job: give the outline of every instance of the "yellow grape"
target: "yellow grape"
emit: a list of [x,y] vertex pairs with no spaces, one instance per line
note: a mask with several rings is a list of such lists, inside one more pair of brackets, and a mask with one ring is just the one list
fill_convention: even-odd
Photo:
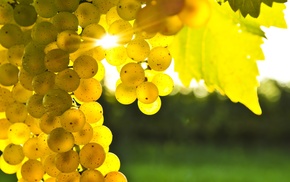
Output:
[[80,179],[80,182],[104,182],[104,177],[100,171],[92,169],[88,169],[84,171],[83,170],[83,174],[82,172]]
[[24,88],[28,90],[33,91],[32,82],[32,81],[34,77],[35,76],[29,73],[24,69],[23,68],[21,69],[20,70],[18,78],[19,82]]
[[56,182],[56,178],[52,177],[45,179],[44,182]]
[[30,159],[23,163],[23,164],[21,168],[21,174],[23,179],[29,181],[33,182],[32,181],[36,182],[41,180],[43,178],[44,172],[45,174],[44,168],[41,162],[37,160],[33,159]]
[[165,14],[167,16],[172,16],[177,14],[181,11],[184,6],[185,2],[185,0],[158,0],[158,1],[157,5],[161,12]]
[[120,76],[122,83],[126,84],[125,85],[133,87],[133,86],[137,86],[143,82],[145,81],[145,73],[143,69],[140,64],[134,63],[127,63],[127,64],[123,66],[120,72]]
[[8,3],[8,2],[3,1],[1,2],[0,3],[0,25],[3,25],[9,23],[13,20],[13,7],[9,4]]
[[153,83],[157,86],[158,90],[160,96],[166,96],[168,95],[173,91],[174,87],[174,82],[172,78],[168,75],[164,73],[159,73],[157,74],[153,77],[152,82]]
[[14,19],[15,21],[18,25],[27,27],[28,26],[32,25],[36,22],[37,18],[37,14],[35,9],[34,6],[27,4],[17,4],[14,8],[14,13],[13,11]]
[[120,167],[121,163],[120,165],[120,160],[117,155],[111,152],[109,152],[106,154],[106,158],[103,164],[98,168],[97,168],[104,176],[110,172],[115,171],[119,171]]
[[[164,35],[160,33],[155,33],[157,34],[153,37],[149,39],[148,40],[148,41],[154,49],[155,46],[156,47],[166,47],[170,46],[175,36],[170,36]],[[160,24],[160,31],[162,27],[161,26]]]
[[55,157],[55,165],[58,170],[64,173],[68,173],[72,172],[76,170],[79,164],[79,156],[77,152],[73,150],[69,150],[69,151],[61,153],[58,153]]
[[47,112],[43,114],[40,119],[39,124],[40,129],[45,133],[48,134],[54,129],[60,127],[61,127],[60,120],[61,119],[57,116],[51,115],[51,114]]
[[99,121],[102,118],[103,114],[103,109],[100,103],[96,102],[84,102],[80,107],[79,109],[84,113],[86,120],[86,122],[91,123],[95,123]]
[[17,83],[18,81],[18,75],[19,71],[18,67],[10,63],[6,63],[1,65],[0,66],[0,84],[4,86],[11,86]]
[[150,51],[150,47],[148,43],[148,42],[143,39],[134,39],[128,43],[126,48],[128,57],[129,57],[133,60],[137,62],[144,61],[148,56]]
[[125,105],[128,105],[132,103],[136,100],[137,96],[136,95],[136,88],[135,86],[129,87],[131,86],[127,86],[123,83],[120,83],[116,88],[115,92],[115,96],[118,102]]
[[87,55],[81,55],[74,61],[73,66],[74,71],[78,74],[80,78],[90,78],[94,76],[95,76],[98,71],[98,64],[96,60],[92,57]]
[[28,100],[26,104],[27,110],[28,113],[32,116],[36,118],[38,118],[42,117],[42,116],[46,111],[46,110],[42,103],[43,99],[43,95],[35,94],[31,96]]
[[32,86],[35,93],[42,95],[46,94],[50,89],[54,88],[55,84],[55,77],[56,77],[54,73],[49,71],[45,71],[45,72],[39,74],[35,76],[34,77],[32,81]]
[[57,10],[55,6],[54,0],[35,0],[33,4],[34,8],[35,6],[35,11],[36,11],[38,15],[44,18],[50,18],[54,16],[57,12]]
[[111,144],[113,137],[111,130],[106,126],[102,125],[103,126],[97,126],[93,128],[94,130],[93,137],[91,141],[92,142],[98,143],[99,144],[104,148],[108,147]]
[[106,14],[112,7],[116,6],[119,0],[92,0],[92,2],[99,10],[101,14]]
[[46,144],[43,143],[40,138],[36,137],[32,138],[30,138],[24,143],[23,147],[23,151],[26,157],[30,159],[35,159],[43,157],[46,153],[45,153],[47,148]]
[[74,13],[78,19],[79,23],[80,26],[84,28],[90,24],[94,23],[98,23],[100,19],[100,14],[98,8],[94,5],[90,3],[86,2],[80,4]]
[[164,47],[154,47],[150,52],[148,58],[148,64],[150,67],[152,69],[156,71],[165,71],[170,65],[172,61],[172,57],[168,49]]
[[3,154],[2,154],[4,159],[7,163],[11,165],[15,165],[20,164],[23,160],[25,156],[24,155],[23,149],[21,145],[12,144],[8,144],[10,145],[7,145],[3,152]]
[[138,100],[138,102],[137,102],[139,110],[143,113],[147,115],[153,115],[155,114],[160,110],[161,106],[161,100],[159,96],[154,102],[149,104],[145,104],[142,102]]
[[18,82],[12,89],[12,94],[14,99],[18,102],[22,103],[26,103],[28,99],[32,96],[33,92],[29,90],[28,90],[25,88]]
[[105,177],[105,182],[116,182],[114,181],[121,182],[127,182],[127,180],[126,176],[122,173],[118,171],[111,171],[113,172],[109,172]]
[[46,55],[45,56],[45,65],[48,70],[54,72],[59,72],[67,68],[69,63],[69,55],[66,51],[59,49],[53,49],[49,51],[48,51]]
[[2,112],[6,111],[6,108],[12,104],[14,101],[15,103],[15,101],[12,94],[8,89],[0,87],[0,112]]
[[23,42],[23,33],[19,26],[12,24],[5,24],[5,25],[1,27],[0,32],[0,43],[3,47],[8,48],[9,48],[15,45],[22,44]]
[[99,39],[100,39],[106,35],[106,32],[104,28],[100,24],[94,23],[92,23],[88,25],[83,29],[82,34],[81,34],[84,41],[94,42]]
[[19,170],[22,165],[22,163],[15,165],[11,165],[6,162],[3,157],[3,155],[1,155],[0,158],[0,165],[1,171],[2,171],[7,174],[13,174],[17,172],[18,170],[19,172]]
[[113,7],[109,9],[109,10],[106,14],[106,22],[109,26],[110,25],[115,21],[120,19],[122,18],[118,15],[117,8],[118,7],[114,6]]
[[75,32],[72,30],[65,30],[61,32],[60,32],[57,37],[57,44],[58,48],[68,52],[71,53],[77,51],[79,49],[81,42],[80,36]]
[[111,48],[108,48],[106,51],[106,56],[105,54],[106,61],[110,64],[114,66],[119,66],[126,62],[126,61],[128,58],[127,51],[126,53],[126,48],[122,45],[114,47]]
[[52,130],[48,136],[47,143],[49,148],[53,151],[59,153],[63,152],[67,152],[67,151],[71,150],[74,145],[74,138],[71,132],[67,131],[64,129],[60,127]]
[[7,60],[12,64],[16,66],[21,66],[22,62],[22,58],[24,54],[24,48],[25,48],[23,44],[19,44],[21,45],[15,45],[9,48],[7,54]]
[[84,126],[86,122],[86,119],[84,114],[81,110],[73,108],[66,110],[60,117],[60,121],[63,128],[68,131],[71,132],[76,132],[81,131]]
[[53,17],[52,16],[51,22],[59,33],[60,32],[67,30],[76,31],[78,28],[78,20],[75,14],[73,14],[69,12],[60,12]]
[[98,62],[98,71],[96,75],[94,77],[96,80],[101,81],[104,79],[105,75],[105,68],[102,62],[98,61],[97,64]]
[[80,164],[89,169],[93,169],[98,167],[102,165],[105,159],[106,155],[104,148],[99,144],[97,143],[89,143],[85,145],[81,149],[79,154],[80,160]]
[[121,19],[114,21],[109,27],[108,32],[109,34],[117,37],[117,43],[121,44],[125,44],[129,42],[132,39],[133,35],[133,28],[131,24],[129,22],[122,19]]
[[158,97],[159,93],[158,94],[158,89],[154,83],[150,82],[144,82],[139,85],[138,85],[136,90],[136,94],[138,101],[139,101],[145,104],[149,104],[154,102]]
[[11,124],[6,118],[2,118],[1,120],[0,118],[0,132],[1,130],[0,135],[0,140],[3,140],[8,138],[8,130],[11,125]]
[[55,80],[55,85],[59,88],[67,92],[71,92],[76,90],[78,87],[80,83],[80,78],[76,71],[72,69],[67,68],[67,69],[61,71],[56,75]]
[[59,173],[56,178],[56,181],[59,182],[79,182],[80,180],[80,173],[77,171],[73,171],[75,172],[67,173]]
[[138,0],[120,0],[117,5],[117,11],[119,16],[123,19],[128,21],[131,20],[135,19],[136,17],[137,12],[141,9],[141,2]]
[[164,35],[168,35],[168,36],[172,35],[176,35],[183,27],[183,24],[178,15],[174,15],[172,16],[166,17],[162,23],[161,26],[162,27],[159,32]]
[[30,130],[28,126],[26,124],[22,123],[13,123],[9,128],[8,133],[8,137],[13,144],[18,144],[16,145],[24,144],[30,137]]
[[80,80],[80,84],[79,86],[74,92],[75,97],[82,102],[88,102],[95,101],[99,99],[102,93],[102,87],[99,81],[94,78],[90,78],[88,79],[82,79]]
[[65,0],[67,1],[59,0],[54,0],[54,3],[56,7],[57,11],[63,11],[70,12],[74,12],[77,8],[79,6],[80,0]]
[[93,129],[91,125],[87,122],[86,122],[84,126],[80,131],[72,133],[74,136],[75,140],[75,144],[78,145],[84,145],[90,142],[93,136]]
[[30,130],[33,134],[38,135],[41,133],[42,133],[42,131],[39,127],[39,118],[32,117],[30,114],[28,114],[26,120],[23,122],[28,126]]
[[61,173],[57,167],[56,166],[55,162],[55,158],[57,154],[58,153],[53,153],[55,154],[51,154],[47,156],[46,157],[43,162],[43,166],[45,170],[45,172],[49,175],[53,177],[55,177],[60,173]]
[[51,23],[46,21],[41,21],[43,22],[36,23],[33,27],[31,32],[31,36],[32,40],[39,44],[44,45],[46,45],[56,40],[57,34],[58,32],[56,27]]
[[28,112],[26,108],[25,104],[18,102],[14,102],[8,107],[7,108],[5,112],[6,118],[10,121],[8,122],[15,123],[23,123],[25,120],[28,114]]

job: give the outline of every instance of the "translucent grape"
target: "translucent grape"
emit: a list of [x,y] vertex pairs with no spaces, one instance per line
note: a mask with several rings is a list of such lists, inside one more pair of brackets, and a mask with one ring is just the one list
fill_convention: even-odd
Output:
[[42,103],[43,102],[43,98],[44,96],[39,94],[35,94],[31,96],[28,100],[26,104],[27,110],[28,113],[32,116],[36,118],[38,118],[42,117],[42,116],[46,111]]
[[72,172],[76,170],[79,164],[79,157],[77,152],[73,150],[69,150],[69,151],[61,153],[58,153],[55,157],[55,165],[57,168],[59,170],[64,173],[68,173]]
[[109,34],[117,37],[117,43],[121,44],[125,44],[129,42],[132,39],[133,35],[134,34],[132,25],[127,21],[121,19],[114,21],[109,27],[108,32]]
[[151,50],[149,55],[148,58],[148,64],[150,67],[151,68],[156,71],[163,71],[167,69],[170,65],[172,60],[172,57],[168,49],[164,47],[156,47]]
[[84,126],[86,122],[86,119],[84,114],[81,110],[72,108],[64,112],[60,117],[60,121],[63,128],[68,131],[73,132],[77,132],[81,130]]
[[18,67],[10,63],[6,63],[1,65],[0,66],[0,84],[4,86],[10,86],[16,84],[18,81],[18,74],[19,70]]
[[26,108],[25,104],[19,102],[15,102],[8,107],[7,108],[5,112],[6,118],[12,123],[20,123],[24,122],[26,118],[28,113]]
[[17,170],[18,172],[20,168],[22,164],[22,163],[15,165],[11,165],[7,163],[4,159],[2,155],[1,154],[0,161],[1,166],[0,164],[1,171],[2,171],[7,174],[13,174],[17,172]]
[[46,18],[50,18],[54,16],[57,12],[57,10],[55,6],[54,0],[34,0],[33,6],[35,7],[35,10],[39,16]]
[[80,47],[81,41],[80,36],[75,32],[71,30],[65,30],[58,34],[57,39],[57,44],[59,48],[70,53],[75,52]]
[[12,144],[8,144],[10,145],[7,145],[3,152],[3,154],[2,154],[4,159],[8,164],[15,165],[20,164],[23,160],[25,156],[24,155],[23,149],[21,145]]
[[88,123],[86,122],[82,129],[80,131],[76,132],[73,133],[75,140],[75,144],[80,145],[84,145],[90,142],[93,136],[93,130],[92,126]]
[[60,120],[60,118],[56,116],[52,115],[48,113],[44,113],[40,119],[39,124],[40,129],[45,133],[48,134],[54,129],[60,127],[61,127]]
[[8,48],[9,48],[15,45],[22,44],[23,42],[23,33],[19,26],[18,26],[14,24],[5,24],[5,25],[1,27],[0,32],[0,43],[3,47]]
[[0,118],[0,132],[1,130],[0,135],[0,139],[3,140],[8,138],[8,130],[11,125],[11,124],[6,118],[2,118],[1,120]]
[[26,120],[24,122],[29,128],[30,130],[33,134],[38,135],[43,132],[41,130],[39,127],[39,119],[31,116],[31,115],[28,114]]
[[23,151],[26,157],[30,159],[36,159],[42,157],[46,154],[46,145],[40,141],[40,139],[36,137],[32,138],[30,138],[24,143],[23,147]]
[[94,77],[96,80],[101,81],[104,79],[105,75],[105,68],[103,63],[99,61],[97,62],[98,64],[98,71],[96,75]]
[[177,14],[181,11],[184,6],[185,2],[185,0],[159,0],[157,5],[161,12],[163,13],[167,16],[172,16]]
[[136,17],[137,12],[141,9],[141,2],[138,0],[120,0],[117,5],[117,11],[119,15],[122,19],[127,20],[127,21],[135,19]]
[[54,0],[54,1],[57,11],[61,11],[74,12],[77,8],[79,6],[80,0],[65,0],[67,1],[59,0]]
[[81,165],[82,165],[87,168],[92,169],[96,168],[102,165],[105,159],[106,155],[106,154],[103,147],[100,144],[96,143],[89,143],[85,145],[81,149],[79,154],[80,160]]
[[59,72],[67,68],[69,63],[69,55],[66,51],[59,49],[53,49],[49,51],[48,52],[45,56],[45,65],[48,70],[54,72]]
[[103,125],[101,126],[97,126],[93,128],[94,130],[93,138],[92,138],[91,142],[95,142],[99,144],[105,148],[109,146],[111,144],[113,137],[111,130],[107,127]]
[[28,90],[33,91],[32,82],[32,81],[34,77],[35,76],[31,74],[26,71],[24,71],[26,70],[22,68],[21,70],[20,68],[19,77],[18,75],[19,82],[24,88]]
[[56,178],[56,181],[59,182],[79,182],[80,180],[80,173],[77,171],[73,171],[75,172],[67,173],[59,173]]
[[32,40],[39,44],[44,45],[46,45],[51,42],[56,41],[57,33],[57,29],[52,23],[45,21],[41,21],[43,22],[36,23],[33,27],[31,33]]
[[105,57],[108,63],[114,66],[119,66],[126,62],[126,61],[128,58],[127,51],[126,53],[126,48],[122,45],[114,47],[113,47],[106,50],[106,54]]
[[48,136],[47,143],[49,148],[53,151],[59,153],[66,152],[70,150],[71,150],[74,145],[74,138],[71,132],[69,132],[64,129],[60,127],[52,130]]
[[117,8],[116,6],[112,7],[106,14],[106,21],[108,25],[110,25],[115,21],[120,19],[122,18],[118,15]]
[[66,69],[61,71],[56,75],[55,79],[55,83],[57,87],[67,92],[71,92],[76,90],[80,84],[80,78],[76,71],[68,68]]
[[138,108],[139,108],[141,112],[147,115],[153,115],[157,113],[160,110],[161,106],[161,100],[159,96],[154,102],[149,104],[145,104],[142,102],[138,100],[137,105],[138,103]]
[[9,127],[8,134],[8,138],[10,139],[11,143],[18,145],[23,144],[30,138],[30,130],[28,126],[26,124],[22,123],[14,123]]
[[78,74],[80,78],[90,78],[94,76],[95,76],[98,71],[98,64],[96,60],[92,57],[87,55],[81,55],[74,61],[73,66],[74,71]]
[[12,93],[8,90],[8,89],[0,87],[0,111],[3,112],[5,111],[7,107],[11,105],[15,100],[14,101]]
[[23,164],[21,168],[21,172],[22,178],[28,181],[40,181],[42,179],[45,172],[42,163],[39,161],[34,159],[30,159],[23,163]]
[[43,165],[45,170],[47,174],[53,177],[56,177],[60,172],[56,166],[55,163],[55,158],[57,154],[55,153],[53,154],[51,154],[47,156],[44,160]]
[[162,27],[159,32],[164,35],[168,35],[168,36],[172,35],[176,35],[183,27],[183,24],[178,15],[173,15],[175,16],[170,16],[165,18],[165,19],[162,23],[161,27]]
[[128,57],[129,57],[133,60],[137,62],[144,61],[148,56],[150,51],[150,47],[148,43],[148,42],[143,39],[135,39],[131,41],[130,41],[127,46],[126,50],[127,50]]
[[119,0],[92,0],[92,2],[99,10],[101,14],[106,14],[109,10],[111,8],[114,6],[116,6]]
[[22,58],[24,54],[24,45],[15,45],[11,47],[8,50],[7,56],[7,60],[12,64],[16,66],[21,66],[22,62]]
[[21,26],[28,26],[32,25],[36,22],[37,18],[37,14],[35,9],[34,6],[27,4],[17,4],[14,9],[13,16],[14,14],[14,19],[17,24]]
[[13,9],[11,5],[6,2],[0,2],[0,25],[3,25],[9,23],[13,20]]
[[99,99],[102,93],[102,87],[99,81],[93,78],[88,78],[90,79],[82,79],[80,80],[80,84],[79,86],[74,92],[75,97],[82,102],[88,102],[95,101]]
[[79,24],[81,27],[85,27],[89,25],[90,24],[94,23],[98,23],[100,19],[100,14],[98,8],[94,5],[90,3],[86,2],[80,4],[74,13],[77,17],[79,22]]
[[95,123],[99,121],[102,118],[103,114],[103,109],[100,103],[96,102],[84,102],[80,107],[79,109],[84,113],[86,120],[86,122],[91,123]]
[[132,86],[130,87],[138,86],[140,84],[145,81],[145,73],[143,69],[140,64],[134,63],[127,63],[127,64],[123,66],[120,72],[120,76],[122,83],[123,83],[127,86]]
[[136,98],[136,87],[132,86],[134,87],[127,86],[123,83],[120,83],[116,88],[115,92],[115,96],[118,102],[125,105],[128,105],[132,103],[136,100],[137,96]]
[[157,86],[158,90],[160,96],[166,96],[168,95],[173,91],[174,87],[174,82],[172,78],[168,75],[164,73],[159,73],[157,74],[153,77],[152,82],[153,83]]
[[104,182],[104,177],[100,171],[91,169],[88,169],[86,170],[82,173],[80,178],[80,182],[94,182],[92,181],[100,182]]
[[32,86],[35,93],[42,95],[46,94],[50,89],[54,88],[55,84],[55,79],[56,77],[54,73],[49,71],[46,71],[42,73],[35,76],[32,81]]
[[116,182],[114,181],[123,182],[127,182],[127,180],[126,176],[122,173],[118,171],[111,171],[113,172],[109,172],[105,177],[105,182]]
[[69,12],[60,12],[53,17],[52,16],[51,22],[56,28],[58,32],[61,32],[67,30],[77,31],[79,22],[78,23],[78,19],[75,14],[73,14]]
[[[153,37],[149,39],[148,40],[148,41],[151,45],[153,47],[169,47],[172,42],[174,38],[174,36],[170,36],[164,35],[160,33],[155,33],[157,34]],[[162,28],[162,25],[160,25],[160,28]]]
[[83,29],[82,33],[82,37],[84,41],[90,41],[94,42],[97,39],[101,39],[106,33],[105,29],[100,25],[96,23],[92,23],[88,25]]
[[104,176],[110,172],[115,171],[119,171],[121,164],[120,165],[120,160],[117,155],[111,152],[109,152],[106,154],[106,158],[104,162],[98,169]]

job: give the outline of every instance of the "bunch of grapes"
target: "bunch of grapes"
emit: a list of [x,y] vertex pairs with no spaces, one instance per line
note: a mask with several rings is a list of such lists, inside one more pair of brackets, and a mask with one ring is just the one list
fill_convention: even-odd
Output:
[[127,105],[137,100],[138,106],[143,113],[150,115],[155,114],[161,108],[161,101],[160,96],[166,96],[172,92],[174,84],[170,76],[163,72],[171,65],[172,59],[168,47],[174,35],[182,28],[183,24],[191,26],[184,17],[195,11],[190,0],[146,0],[38,0],[1,0],[0,5],[0,148],[1,153],[0,162],[0,169],[8,174],[17,173],[18,182],[36,182],[40,181],[51,182],[71,182],[75,181],[88,182],[110,182],[114,181],[123,182],[127,181],[126,177],[120,172],[120,159],[108,149],[112,141],[112,133],[109,128],[104,125],[103,109],[98,100],[102,94],[102,83],[105,73],[105,68],[102,62],[106,61],[115,67],[120,73],[120,78],[116,84],[116,99],[121,103]]

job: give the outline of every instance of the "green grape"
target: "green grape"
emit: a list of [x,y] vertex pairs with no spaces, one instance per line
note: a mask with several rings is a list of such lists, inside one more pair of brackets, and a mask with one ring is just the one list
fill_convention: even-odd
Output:
[[23,147],[23,151],[26,157],[30,159],[35,159],[40,158],[45,156],[47,147],[45,144],[46,143],[42,143],[40,138],[36,137],[32,138],[30,138],[24,143]]
[[8,49],[7,56],[7,60],[12,64],[19,67],[20,65],[21,67],[22,62],[22,58],[24,54],[24,45],[15,45],[13,46]]
[[115,21],[120,19],[122,18],[118,15],[117,8],[115,5],[114,7],[110,8],[110,9],[106,14],[106,21],[108,25],[110,25]]
[[39,94],[35,94],[31,96],[28,100],[26,104],[27,110],[28,113],[32,116],[36,118],[38,118],[42,117],[42,116],[46,111],[42,103],[43,102],[43,98],[44,96]]
[[61,172],[58,169],[55,164],[55,158],[57,154],[58,153],[53,153],[55,154],[51,154],[47,156],[46,156],[45,160],[44,158],[43,166],[46,172],[49,176],[55,177]]
[[11,142],[12,143],[17,145],[24,144],[30,137],[30,131],[29,127],[26,124],[22,123],[13,123],[9,128],[8,133],[8,137]]
[[103,125],[101,126],[97,126],[93,128],[94,130],[93,137],[91,141],[92,142],[94,142],[99,144],[105,148],[109,146],[111,144],[113,137],[111,130],[107,127]]
[[105,177],[105,182],[116,182],[114,181],[123,182],[127,182],[127,179],[125,175],[119,171],[111,171],[113,172],[109,172]]
[[53,151],[59,153],[66,152],[70,150],[71,150],[74,145],[74,138],[71,132],[67,131],[64,129],[60,127],[52,130],[48,136],[47,141],[48,147]]
[[32,82],[32,81],[34,77],[35,76],[29,73],[25,70],[22,68],[21,70],[20,68],[19,77],[18,75],[19,82],[24,88],[28,90],[33,91]]
[[0,84],[4,86],[11,86],[17,83],[18,81],[18,77],[19,69],[14,65],[10,63],[6,63],[1,65],[0,66]]
[[74,13],[78,19],[79,23],[80,26],[84,28],[90,24],[94,23],[98,23],[100,19],[100,13],[97,7],[94,5],[90,3],[86,2],[80,4]]
[[15,45],[22,44],[23,42],[23,33],[19,26],[18,26],[14,24],[5,24],[5,25],[1,27],[0,32],[0,43],[3,47],[8,48],[9,48]]
[[60,120],[61,119],[57,116],[52,115],[49,113],[44,113],[40,119],[39,124],[40,129],[45,133],[48,134],[54,129],[60,127],[61,127]]
[[127,21],[135,19],[136,17],[137,12],[141,9],[141,2],[138,0],[120,0],[117,5],[117,11],[119,15],[122,19],[127,20]]
[[69,68],[66,69],[61,71],[56,75],[55,79],[55,83],[57,87],[67,92],[71,92],[76,90],[80,84],[80,78],[76,71]]
[[[174,36],[171,36],[163,35],[159,33],[158,32],[155,36],[149,39],[148,40],[148,41],[151,45],[151,47],[169,47],[172,42],[174,38]],[[161,24],[160,26],[160,30],[162,28]]]
[[3,155],[4,160],[9,164],[14,165],[20,164],[23,160],[25,156],[24,155],[23,149],[21,145],[11,144],[10,144],[6,146],[4,150],[2,155]]
[[70,132],[77,132],[81,130],[84,126],[86,122],[86,119],[84,114],[81,110],[73,108],[66,110],[60,117],[60,120],[62,127],[66,130]]
[[154,47],[150,52],[148,58],[148,64],[150,67],[151,68],[156,71],[164,71],[170,66],[172,59],[172,57],[168,49],[164,47]]
[[77,152],[73,150],[69,150],[69,151],[61,153],[58,153],[55,157],[55,165],[59,171],[60,171],[64,173],[68,173],[72,172],[76,170],[79,164],[79,157]]
[[140,64],[134,63],[127,63],[127,64],[123,66],[120,72],[120,76],[122,83],[123,83],[127,86],[134,87],[138,86],[140,84],[145,81],[145,73],[143,69]]
[[83,30],[81,35],[83,40],[83,41],[88,42],[94,44],[96,43],[96,41],[102,38],[106,35],[106,32],[102,25],[96,23],[92,23],[92,24],[87,25]]
[[41,180],[42,179],[44,174],[45,174],[44,168],[41,162],[37,160],[33,159],[30,159],[23,163],[23,164],[21,168],[21,174],[23,179],[29,181],[37,182]]
[[126,47],[128,57],[129,57],[133,60],[137,62],[144,61],[148,56],[150,52],[150,47],[148,43],[148,42],[143,39],[134,39],[128,43],[127,48]]
[[54,0],[54,1],[57,11],[63,11],[70,12],[74,12],[77,8],[79,6],[80,0],[65,0],[67,1],[59,0]]
[[23,123],[25,120],[28,114],[25,104],[19,102],[15,102],[10,105],[10,106],[6,108],[5,114],[7,119],[12,123]]
[[106,154],[106,158],[104,162],[97,170],[99,170],[104,176],[110,172],[115,171],[119,171],[120,167],[121,163],[120,165],[120,160],[117,155],[111,152],[109,152]]
[[34,0],[33,6],[34,6],[36,11],[38,15],[44,18],[50,18],[54,16],[57,12],[57,10],[54,3],[55,0]]
[[48,70],[54,72],[59,72],[67,68],[69,63],[69,55],[66,51],[59,49],[53,49],[49,51],[48,51],[46,55],[45,56],[45,65]]
[[9,4],[6,2],[0,2],[0,25],[3,25],[9,23],[13,20],[13,7]]
[[62,114],[68,109],[72,106],[72,99],[70,95],[65,91],[60,89],[51,89],[44,95],[43,100],[43,105],[45,108],[46,112],[50,112],[50,114],[57,116],[61,115]]
[[61,32],[67,30],[77,31],[79,22],[78,23],[78,19],[76,15],[69,12],[59,12],[59,13],[55,15],[55,16],[51,18],[51,22],[56,28],[58,32]]
[[159,96],[154,102],[149,104],[145,104],[142,102],[138,100],[138,102],[137,102],[139,110],[143,113],[147,115],[153,115],[155,114],[160,110],[161,106],[161,100]]
[[94,76],[95,76],[98,71],[98,64],[96,60],[92,57],[87,55],[81,55],[74,61],[73,66],[74,71],[78,74],[80,78],[90,78]]
[[131,86],[127,86],[123,83],[120,83],[116,88],[115,92],[115,96],[118,102],[124,105],[128,105],[132,103],[136,100],[137,96],[136,98],[136,88],[135,86],[129,87]]
[[33,92],[24,88],[19,82],[12,88],[12,94],[14,99],[18,102],[22,103],[26,103],[28,99],[32,96]]
[[0,87],[0,112],[4,112],[8,106],[10,106],[14,101],[15,103],[14,97],[13,99],[12,91],[11,93],[8,89]]
[[56,77],[54,73],[49,71],[45,71],[45,72],[39,74],[34,77],[32,81],[32,86],[35,93],[42,95],[46,94],[50,89],[54,88],[55,83],[55,79]]
[[105,14],[114,6],[116,6],[119,0],[92,0],[92,2],[99,10],[101,14]]
[[75,140],[75,144],[78,145],[84,145],[90,142],[93,136],[93,129],[91,125],[87,122],[86,122],[82,129],[80,131],[76,132],[73,133]]
[[15,22],[19,25],[21,26],[25,26],[25,27],[33,25],[36,21],[37,19],[37,14],[35,9],[34,6],[27,4],[17,4],[14,9],[13,13]]
[[173,90],[174,86],[174,82],[172,78],[168,75],[164,73],[159,73],[157,74],[153,77],[152,82],[153,83],[157,86],[158,90],[160,96],[166,96],[170,94]]
[[36,23],[33,27],[31,33],[32,40],[39,44],[44,45],[46,45],[54,41],[56,41],[57,33],[57,29],[52,23],[45,21],[41,21],[43,22]]
[[83,174],[82,172],[80,179],[80,182],[104,182],[104,177],[100,171],[92,169],[88,169],[84,171],[83,170]]
[[80,84],[78,88],[74,91],[74,94],[77,99],[82,102],[88,102],[95,101],[99,99],[102,93],[102,86],[99,81],[93,78],[88,78],[90,79],[80,79]]
[[132,25],[129,22],[122,19],[121,19],[114,21],[109,27],[108,32],[110,35],[118,37],[117,38],[117,43],[122,44],[126,44],[131,41],[132,38],[134,33]]
[[70,53],[77,51],[79,49],[81,42],[80,36],[75,32],[71,30],[65,30],[58,34],[57,39],[57,46],[61,49]]
[[138,101],[139,101],[145,104],[149,104],[154,102],[158,97],[159,94],[158,89],[154,83],[150,82],[146,81],[148,82],[144,82],[137,86],[136,90],[136,94]]
[[97,143],[89,143],[85,145],[81,149],[79,153],[80,163],[80,164],[89,169],[93,169],[98,167],[102,165],[105,159],[106,155],[104,148],[99,144]]
[[104,79],[105,75],[105,68],[103,63],[99,61],[97,61],[98,65],[98,71],[96,75],[94,77],[96,80],[101,81]]
[[12,123],[9,122],[6,118],[2,118],[1,120],[0,118],[0,132],[1,130],[0,135],[0,139],[3,140],[8,138],[8,130]]
[[106,50],[106,56],[105,54],[106,61],[110,64],[114,66],[119,66],[125,63],[128,58],[126,50],[126,48],[122,45],[114,47],[113,47]]
[[86,120],[86,122],[91,123],[95,123],[99,121],[102,118],[103,114],[103,109],[100,103],[96,102],[84,102],[80,107],[79,109],[84,113]]
[[59,182],[79,182],[80,180],[80,173],[77,171],[73,171],[75,172],[67,173],[59,173],[57,177],[56,176],[56,181]]
[[29,127],[31,132],[36,135],[38,135],[43,132],[41,130],[39,127],[39,120],[38,118],[34,118],[34,117],[28,114],[26,120],[23,122]]

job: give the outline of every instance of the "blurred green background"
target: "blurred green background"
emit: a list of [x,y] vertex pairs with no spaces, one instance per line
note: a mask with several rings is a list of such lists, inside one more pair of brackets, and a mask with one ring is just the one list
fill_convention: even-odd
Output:
[[[243,105],[233,103],[225,97],[213,93],[206,96],[202,89],[182,90],[183,94],[179,93],[172,96],[162,97],[162,108],[155,116],[146,116],[139,111],[136,103],[128,106],[120,105],[109,92],[105,92],[99,102],[104,106],[105,123],[113,132],[114,138],[110,150],[118,155],[121,160],[121,170],[127,177],[129,182],[249,182],[287,182],[290,178],[290,85],[281,85],[274,81],[264,81],[259,89],[260,102],[263,112],[262,116],[256,116]],[[10,176],[0,174],[0,181],[14,182],[15,178],[8,180]]]

